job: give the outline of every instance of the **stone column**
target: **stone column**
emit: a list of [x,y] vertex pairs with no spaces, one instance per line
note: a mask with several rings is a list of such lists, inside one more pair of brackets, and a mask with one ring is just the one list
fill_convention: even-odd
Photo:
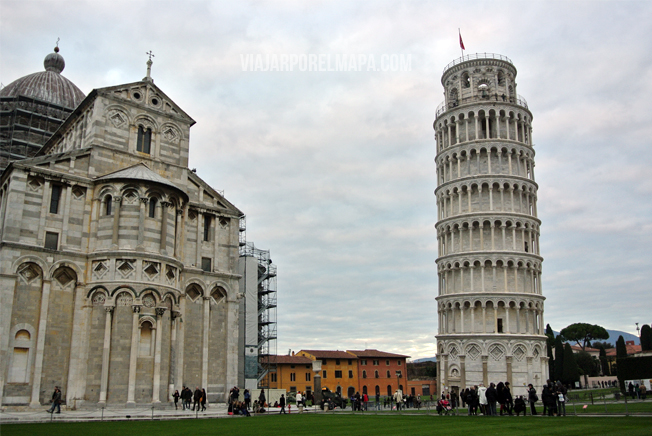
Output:
[[208,383],[208,376],[209,342],[210,320],[210,296],[206,297],[203,297],[203,319],[202,362],[202,372],[201,381],[202,385],[207,387]]
[[[14,350],[9,351],[9,340],[11,324],[11,316],[13,309],[14,294],[16,285],[16,276],[6,275],[0,275],[0,407],[2,407],[2,400],[4,393],[4,389],[6,381],[5,376],[7,373],[7,367],[9,360],[9,353]],[[3,204],[3,210],[6,210],[6,200]]]
[[184,209],[176,209],[175,224],[175,229],[174,252],[174,257],[178,259],[181,258],[181,252],[183,244],[182,221],[184,213]]
[[460,361],[460,375],[461,379],[460,388],[461,390],[465,389],[466,385],[465,363],[465,355],[461,354],[459,355]]
[[482,365],[483,381],[484,386],[489,386],[488,373],[488,356],[483,356],[481,357],[482,361]]
[[184,375],[183,371],[184,365],[185,333],[185,329],[182,316],[183,317],[185,313],[186,297],[182,296],[179,301],[178,329],[177,340],[177,346],[176,375],[175,380],[177,389],[185,384],[184,381]]
[[179,322],[177,320],[179,316],[179,312],[172,309],[171,314],[170,349],[169,379],[168,382],[168,392],[171,397],[174,393],[175,387],[177,380],[176,374],[177,346],[177,334]]
[[227,340],[227,348],[226,353],[227,357],[226,380],[227,386],[236,385],[238,378],[238,364],[240,356],[238,352],[239,324],[239,309],[240,305],[239,301],[230,295],[227,298],[227,326],[226,328],[228,333]]
[[142,306],[134,305],[132,307],[133,312],[132,321],[132,331],[129,368],[128,389],[128,395],[126,407],[135,407],[135,390],[136,380],[137,360],[140,331],[139,326],[139,314]]
[[[162,318],[165,312],[165,307],[158,307],[155,309],[156,313],[156,333],[155,342],[154,365],[153,388],[153,392],[152,403],[160,403],[160,393],[161,359],[162,328]],[[203,386],[207,386],[206,382]]]
[[198,210],[197,213],[197,232],[196,255],[196,260],[195,265],[197,268],[201,268],[201,251],[203,240],[203,213]]
[[112,321],[112,314],[116,306],[105,306],[106,315],[105,320],[105,330],[103,347],[101,379],[100,392],[98,405],[106,405],[107,400],[108,382],[110,359],[111,333]]
[[112,242],[113,248],[118,248],[119,244],[119,219],[120,213],[121,197],[117,196],[113,198],[114,205],[114,209],[113,228]]
[[37,335],[34,364],[32,390],[30,407],[40,407],[40,392],[43,364],[45,341],[45,337],[47,329],[47,323],[49,304],[49,298],[51,286],[51,282],[44,279],[42,284],[43,292],[42,290],[40,313]]
[[506,371],[507,375],[506,377],[506,381],[509,382],[510,386],[513,386],[512,378],[512,356],[506,356]]
[[145,217],[149,212],[147,207],[149,202],[149,198],[145,197],[141,197],[140,200],[139,228],[138,229],[137,250],[144,250],[144,237]]
[[60,246],[63,250],[67,245],[67,237],[69,225],[70,206],[72,194],[72,185],[62,186],[62,194],[64,197],[62,204],[66,204],[63,208],[62,215],[63,215],[62,220],[61,243]]
[[85,380],[86,373],[85,369],[86,367],[85,363],[88,343],[88,330],[89,326],[88,317],[91,307],[84,307],[85,297],[85,288],[77,284],[74,290],[73,324],[72,325],[71,346],[69,358],[69,367],[66,391],[66,403],[69,408],[76,408],[76,400],[83,400],[84,393],[80,386],[82,380]]
[[167,255],[167,249],[168,217],[168,206],[172,203],[160,201],[161,209],[161,222],[160,245],[160,253],[163,255]]

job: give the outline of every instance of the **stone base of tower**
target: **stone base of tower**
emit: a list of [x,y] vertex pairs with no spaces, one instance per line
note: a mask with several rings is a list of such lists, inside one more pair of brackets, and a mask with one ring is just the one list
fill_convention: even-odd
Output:
[[531,383],[539,394],[548,377],[548,358],[546,354],[546,337],[541,335],[465,335],[437,335],[438,351],[437,357],[440,391],[459,391],[475,385],[505,382],[510,382],[512,395],[526,395],[527,385]]

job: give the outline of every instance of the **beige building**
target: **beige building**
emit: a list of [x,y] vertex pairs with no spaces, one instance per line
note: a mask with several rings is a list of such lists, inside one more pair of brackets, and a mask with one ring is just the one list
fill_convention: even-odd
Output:
[[188,168],[189,129],[195,122],[151,80],[149,61],[146,78],[137,82],[93,90],[49,139],[36,157],[10,163],[0,181],[0,405],[47,405],[55,384],[61,387],[68,406],[156,404],[169,401],[170,394],[184,385],[205,387],[210,401],[222,399],[238,378],[239,301],[237,268],[241,212]]
[[513,394],[524,395],[524,385],[532,382],[539,392],[549,373],[543,317],[544,303],[541,284],[541,266],[543,259],[539,252],[540,221],[537,216],[537,185],[534,174],[534,144],[532,138],[532,115],[524,99],[516,93],[516,68],[508,57],[492,54],[475,54],[455,60],[444,69],[442,80],[445,101],[438,108],[433,126],[437,144],[436,158],[438,185],[435,192],[438,209],[437,234],[439,255],[437,262],[439,285],[438,306],[439,330],[437,335],[439,390],[455,390],[482,383],[510,381]]

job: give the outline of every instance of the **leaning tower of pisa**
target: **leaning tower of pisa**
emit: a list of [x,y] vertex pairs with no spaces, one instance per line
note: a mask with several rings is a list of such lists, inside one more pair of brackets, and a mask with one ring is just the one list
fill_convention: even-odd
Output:
[[442,390],[458,390],[474,385],[509,381],[514,395],[525,394],[524,386],[531,382],[539,392],[548,372],[543,319],[543,297],[541,283],[541,258],[539,250],[540,221],[537,217],[537,186],[534,175],[534,151],[532,137],[532,115],[525,100],[517,94],[515,78],[517,71],[510,59],[497,54],[476,54],[457,59],[445,67],[441,81],[444,87],[444,101],[437,109],[434,125],[437,148],[436,160],[438,183],[435,193],[438,209],[437,233],[438,243],[438,329],[437,340],[439,379]]

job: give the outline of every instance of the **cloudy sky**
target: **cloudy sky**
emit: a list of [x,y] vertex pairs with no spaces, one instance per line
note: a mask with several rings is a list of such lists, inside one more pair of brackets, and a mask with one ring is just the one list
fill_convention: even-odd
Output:
[[[577,2],[497,1],[400,2],[396,1],[229,2],[225,1],[1,1],[0,6],[0,81],[5,84],[41,69],[44,56],[51,52],[57,39],[67,65],[63,74],[88,94],[92,89],[141,80],[145,74],[146,50],[155,53],[152,75],[156,84],[198,122],[191,130],[190,167],[247,214],[247,239],[270,251],[278,270],[278,350],[378,348],[419,358],[435,355],[437,267],[434,143],[432,125],[436,106],[443,100],[442,69],[460,55],[459,27],[468,53],[494,52],[510,57],[517,68],[519,91],[533,112],[539,216],[542,221],[541,250],[544,260],[543,285],[546,302],[545,321],[558,330],[573,322],[598,323],[608,328],[635,332],[635,322],[650,323],[652,241],[652,2],[602,1]],[[330,71],[328,65],[307,71],[254,71],[256,57],[308,59],[311,54],[324,59],[356,59],[358,71]],[[381,62],[404,58],[403,69]],[[372,58],[377,71],[368,71]]]

